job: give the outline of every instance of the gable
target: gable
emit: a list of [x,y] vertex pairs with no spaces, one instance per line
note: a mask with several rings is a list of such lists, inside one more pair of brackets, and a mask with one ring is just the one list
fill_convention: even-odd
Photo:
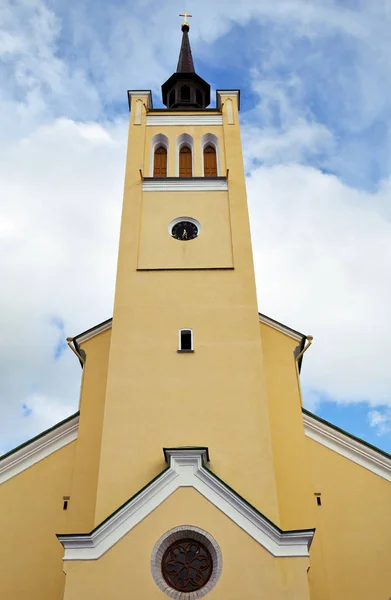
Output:
[[179,488],[191,486],[275,557],[308,556],[308,550],[314,534],[314,529],[294,531],[282,531],[235,492],[207,468],[208,452],[206,448],[165,449],[165,454],[169,467],[91,532],[87,534],[57,535],[65,549],[64,560],[97,560]]
[[[308,557],[279,560],[273,556],[195,489],[190,487],[180,487],[135,527],[119,540],[119,542],[97,560],[87,561],[79,560],[64,562],[66,574],[66,600],[88,599],[99,600],[116,597],[115,590],[120,589],[124,595],[142,600],[158,600],[166,597],[155,583],[151,558],[156,545],[167,532],[184,525],[200,529],[212,536],[221,551],[222,563],[221,575],[212,593],[217,598],[245,598],[249,600],[259,600],[259,598],[295,597],[305,600],[309,599],[307,577]],[[280,564],[276,568],[276,560]]]

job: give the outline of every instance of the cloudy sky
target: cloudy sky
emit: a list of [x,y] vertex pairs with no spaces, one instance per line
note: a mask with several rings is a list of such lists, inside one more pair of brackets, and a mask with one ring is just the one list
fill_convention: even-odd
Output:
[[181,35],[179,13],[186,9],[193,13],[190,36],[197,70],[215,88],[242,88],[242,129],[260,311],[315,338],[304,359],[302,377],[304,403],[312,411],[391,453],[391,6],[391,0],[214,0],[199,0],[193,5],[174,0],[113,0],[106,2],[87,0],[1,0],[0,7],[0,299],[2,340],[0,346],[0,452],[6,451],[77,410],[81,372],[79,363],[63,341],[110,317],[112,310],[128,119],[126,89],[152,89],[155,107],[160,105],[160,85],[175,70]]

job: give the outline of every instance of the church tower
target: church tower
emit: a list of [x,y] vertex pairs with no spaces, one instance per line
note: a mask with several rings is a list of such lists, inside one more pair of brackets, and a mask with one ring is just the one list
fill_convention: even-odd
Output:
[[[162,86],[163,108],[153,108],[150,90],[128,91],[130,119],[118,263],[113,318],[67,340],[84,368],[78,413],[0,458],[0,598],[16,600],[165,600],[195,600],[207,595],[213,600],[364,600],[389,597],[389,555],[391,458],[302,409],[299,376],[303,355],[312,339],[258,312],[239,124],[240,90],[217,90],[215,107],[210,108],[210,85],[196,73],[190,45],[188,16],[185,12],[177,70]],[[365,570],[365,579],[356,576]]]
[[188,35],[189,24],[182,24],[182,41],[177,70],[162,86],[164,109],[153,109],[150,91],[129,91],[130,124],[118,266],[97,495],[96,518],[98,522],[140,488],[162,470],[162,447],[208,446],[214,471],[273,520],[279,520],[264,377],[261,367],[262,354],[238,114],[239,90],[217,90],[216,108],[208,108],[211,87],[195,73]]

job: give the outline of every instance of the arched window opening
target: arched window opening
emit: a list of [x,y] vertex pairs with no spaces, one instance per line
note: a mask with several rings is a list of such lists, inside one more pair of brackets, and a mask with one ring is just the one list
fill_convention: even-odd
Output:
[[196,90],[196,102],[199,106],[203,106],[203,96],[200,90]]
[[192,155],[191,148],[185,145],[180,148],[179,155],[179,177],[192,177]]
[[193,352],[194,350],[193,333],[192,329],[181,329],[179,332],[179,345],[178,352]]
[[155,149],[154,156],[154,162],[153,177],[167,177],[167,151],[164,146],[160,146]]
[[216,150],[214,146],[209,145],[204,148],[204,177],[217,177],[217,165]]
[[190,87],[187,85],[183,85],[181,88],[181,100],[190,101]]
[[176,98],[175,89],[174,89],[170,92],[169,97],[169,105],[170,107],[174,105],[175,103]]

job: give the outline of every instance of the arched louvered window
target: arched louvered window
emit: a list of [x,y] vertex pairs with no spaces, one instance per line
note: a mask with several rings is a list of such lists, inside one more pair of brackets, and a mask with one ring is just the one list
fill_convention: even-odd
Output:
[[159,146],[154,153],[154,164],[153,177],[167,177],[167,149],[163,146]]
[[204,148],[204,177],[213,177],[217,176],[217,165],[216,150],[214,146],[209,145]]
[[179,153],[179,177],[192,177],[192,155],[191,148],[187,146],[181,146]]

